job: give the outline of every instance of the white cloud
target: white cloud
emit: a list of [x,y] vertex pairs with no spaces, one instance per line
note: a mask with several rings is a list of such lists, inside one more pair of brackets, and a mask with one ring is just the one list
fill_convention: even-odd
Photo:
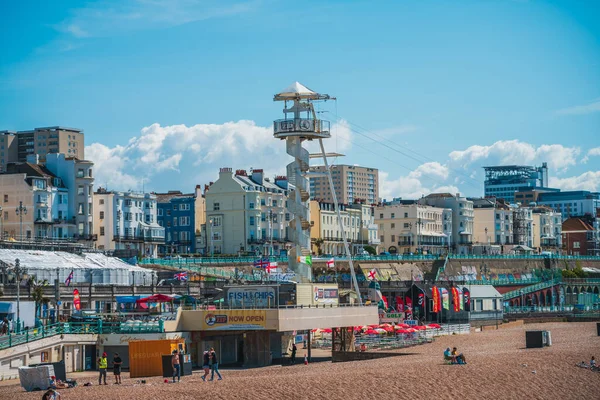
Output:
[[593,102],[585,105],[579,105],[562,109],[555,112],[559,115],[582,115],[589,114],[597,112],[600,112],[600,99]]
[[[98,185],[109,184],[109,188],[125,190],[130,189],[140,190],[142,178],[152,178],[145,180],[147,190],[160,190],[192,188],[196,184],[203,184],[216,180],[220,167],[231,167],[235,169],[263,168],[269,176],[285,174],[286,165],[294,160],[286,152],[285,142],[274,139],[272,127],[263,127],[256,125],[254,121],[243,120],[221,124],[199,124],[191,126],[181,125],[162,126],[157,123],[142,128],[139,136],[131,138],[125,146],[118,145],[112,148],[96,143],[86,147],[86,157],[96,163],[96,180]],[[334,138],[339,136],[338,151],[350,150],[351,144],[351,133],[346,123],[342,121],[332,128],[332,139],[325,140],[326,152],[335,151]],[[307,144],[314,152],[319,148],[318,143],[314,141]]]
[[586,155],[581,161],[581,162],[585,164],[586,163],[589,161],[589,157],[598,156],[600,156],[600,147],[596,147],[589,150]]
[[86,3],[82,7],[71,10],[71,16],[57,25],[56,29],[76,38],[113,36],[126,32],[175,26],[197,21],[249,12],[256,7],[259,1],[211,0],[122,0],[115,2],[101,0],[93,3]]
[[563,190],[579,190],[600,191],[600,171],[587,171],[580,175],[566,178],[562,178],[550,177],[550,186],[553,187],[559,188]]
[[[453,185],[447,185],[443,182],[449,177],[449,172],[447,167],[436,162],[430,162],[421,165],[407,175],[395,178],[390,178],[390,174],[385,171],[380,171],[379,178],[380,198],[388,200],[398,197],[405,199],[416,199],[434,192],[441,192],[458,193],[459,189]],[[422,181],[424,179],[430,178],[437,182],[430,186],[424,185]]]
[[507,141],[498,141],[489,146],[474,145],[469,147],[465,150],[457,151],[452,151],[449,155],[452,162],[458,167],[466,169],[476,162],[485,160],[489,165],[513,165],[511,164],[524,165],[548,161],[549,168],[560,171],[563,171],[576,164],[576,158],[580,153],[579,147],[568,147],[558,144],[543,145],[536,147],[528,143],[522,142],[518,140],[509,140]]

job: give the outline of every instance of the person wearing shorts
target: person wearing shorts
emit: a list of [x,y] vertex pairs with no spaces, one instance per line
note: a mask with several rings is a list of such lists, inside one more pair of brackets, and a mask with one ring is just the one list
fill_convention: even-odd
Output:
[[115,378],[115,384],[120,384],[122,383],[121,378],[121,373],[122,359],[120,358],[118,353],[114,353],[113,364],[113,370]]
[[206,381],[206,377],[208,376],[210,372],[210,368],[211,364],[209,351],[208,350],[203,352],[203,362],[204,376],[202,376],[203,381]]

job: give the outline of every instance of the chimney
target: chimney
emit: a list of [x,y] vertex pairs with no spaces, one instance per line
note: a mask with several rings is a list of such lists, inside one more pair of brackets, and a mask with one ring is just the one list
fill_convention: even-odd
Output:
[[275,179],[275,184],[281,188],[285,190],[288,190],[289,186],[288,184],[288,180],[286,176],[276,176]]
[[28,154],[26,158],[26,162],[28,163],[35,164],[39,164],[39,155],[37,154]]
[[220,178],[222,175],[226,175],[231,176],[232,172],[232,168],[228,167],[222,167],[224,168],[220,168],[219,174]]
[[246,170],[242,169],[238,169],[240,170],[236,170],[235,175],[238,176],[247,176],[247,174]]
[[252,181],[260,185],[263,185],[263,181],[264,177],[263,169],[255,169],[251,171],[253,172],[252,173],[251,177]]

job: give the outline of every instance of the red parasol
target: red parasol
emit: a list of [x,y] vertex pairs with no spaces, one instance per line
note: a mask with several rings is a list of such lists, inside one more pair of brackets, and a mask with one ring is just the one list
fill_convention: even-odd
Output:
[[396,326],[406,329],[411,327],[410,325],[403,323],[401,323]]
[[370,335],[378,335],[378,332],[372,329],[370,329],[366,331],[365,334]]
[[425,326],[421,325],[417,325],[412,328],[419,331],[423,330],[426,330],[427,328]]
[[426,326],[429,328],[436,329],[441,329],[441,326],[438,324],[433,323]]
[[156,303],[171,302],[175,300],[172,297],[161,294],[156,294],[154,295],[136,300],[136,303]]

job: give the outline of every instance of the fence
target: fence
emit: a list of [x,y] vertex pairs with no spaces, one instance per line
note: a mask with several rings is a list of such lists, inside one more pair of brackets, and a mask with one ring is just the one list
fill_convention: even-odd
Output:
[[161,320],[154,322],[145,323],[115,322],[105,322],[99,320],[91,322],[78,322],[58,323],[25,330],[25,331],[17,334],[11,333],[6,335],[0,336],[0,350],[26,343],[57,335],[68,334],[92,334],[121,333],[160,333],[164,332],[164,322]]

